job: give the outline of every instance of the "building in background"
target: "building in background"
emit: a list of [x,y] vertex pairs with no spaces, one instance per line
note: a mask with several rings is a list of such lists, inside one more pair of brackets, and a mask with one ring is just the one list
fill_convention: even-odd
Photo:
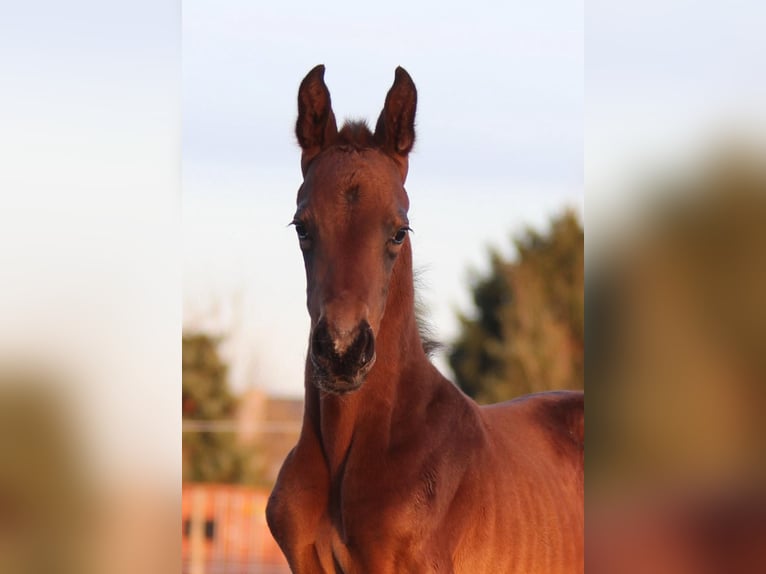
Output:
[[233,484],[214,482],[187,482],[183,485],[182,500],[182,518],[183,536],[182,557],[184,574],[245,573],[282,574],[290,571],[266,524],[265,509],[269,494],[284,459],[298,439],[303,410],[303,400],[269,396],[259,389],[250,389],[237,398],[237,406],[233,421],[208,421],[198,427],[187,419],[185,432],[225,433],[234,435],[234,442],[240,450],[245,467],[241,475],[243,483]]
[[263,488],[236,485],[214,484],[185,484],[182,491],[182,570],[183,574],[247,573],[288,574],[289,569],[283,555],[271,535],[266,522],[265,512],[269,491]]

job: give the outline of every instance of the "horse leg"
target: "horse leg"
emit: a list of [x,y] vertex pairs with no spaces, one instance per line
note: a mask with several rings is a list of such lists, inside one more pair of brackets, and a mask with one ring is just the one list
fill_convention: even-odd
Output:
[[332,564],[325,564],[317,551],[316,542],[322,527],[321,522],[326,508],[329,479],[323,471],[323,464],[311,464],[317,456],[321,459],[321,453],[299,443],[286,459],[269,500],[266,511],[267,522],[274,537],[286,557],[293,574],[323,574],[334,571]]

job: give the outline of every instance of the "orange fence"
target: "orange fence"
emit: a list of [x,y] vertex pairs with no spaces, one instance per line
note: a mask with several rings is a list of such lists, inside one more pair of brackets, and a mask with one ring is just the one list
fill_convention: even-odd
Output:
[[290,574],[287,564],[276,543],[269,532],[265,517],[265,510],[268,497],[267,491],[250,487],[213,484],[185,484],[183,488],[182,505],[183,544],[182,548],[183,574]]

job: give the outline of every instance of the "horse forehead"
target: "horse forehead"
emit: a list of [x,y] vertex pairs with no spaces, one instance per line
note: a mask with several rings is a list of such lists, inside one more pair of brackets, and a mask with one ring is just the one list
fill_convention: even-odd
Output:
[[341,149],[333,150],[324,157],[317,158],[317,163],[307,176],[306,191],[315,196],[318,201],[326,200],[336,204],[338,199],[351,203],[362,200],[366,203],[387,204],[401,199],[400,195],[404,193],[400,175],[393,161],[378,150],[366,149],[359,150],[353,149]]

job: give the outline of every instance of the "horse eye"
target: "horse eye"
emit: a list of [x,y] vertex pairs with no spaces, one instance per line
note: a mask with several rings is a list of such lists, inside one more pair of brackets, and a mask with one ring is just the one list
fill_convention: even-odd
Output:
[[308,239],[308,233],[305,226],[303,224],[295,222],[297,223],[293,224],[295,225],[295,229],[298,236],[299,240],[304,240]]
[[392,237],[391,241],[395,244],[398,245],[402,244],[407,234],[408,229],[410,228],[404,227],[398,230],[396,234]]

